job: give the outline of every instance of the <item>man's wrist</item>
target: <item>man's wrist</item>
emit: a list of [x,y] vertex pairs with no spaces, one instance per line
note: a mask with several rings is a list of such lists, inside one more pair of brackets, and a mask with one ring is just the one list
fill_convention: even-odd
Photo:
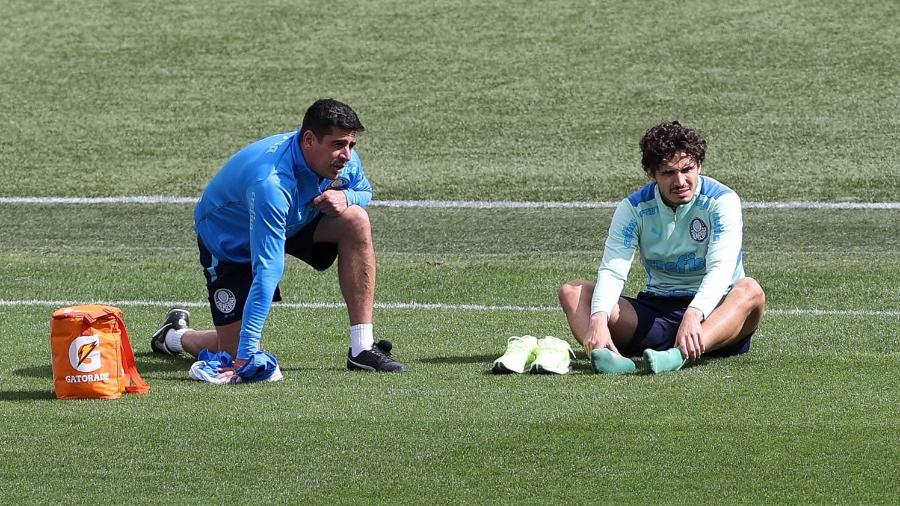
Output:
[[591,315],[591,319],[597,319],[602,318],[608,320],[608,313],[604,311],[596,311],[598,312],[593,312]]
[[352,201],[351,194],[349,190],[343,189],[345,190],[341,190],[345,198],[346,203],[345,201],[347,208],[355,203]]
[[705,315],[701,309],[691,306],[689,306],[686,310],[684,314],[685,317],[690,316],[702,321],[705,319]]

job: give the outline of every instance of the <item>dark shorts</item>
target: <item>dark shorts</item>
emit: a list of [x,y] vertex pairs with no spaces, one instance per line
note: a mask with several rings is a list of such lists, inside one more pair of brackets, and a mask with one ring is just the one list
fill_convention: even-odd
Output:
[[[617,347],[624,356],[640,356],[645,349],[663,351],[674,347],[676,335],[684,314],[693,297],[665,297],[641,291],[636,298],[623,297],[631,303],[637,315],[638,323],[632,341],[624,346]],[[743,339],[727,346],[704,354],[704,356],[728,356],[746,353],[750,348],[751,340],[753,333]]]
[[[212,256],[198,236],[198,245],[201,263],[207,283],[208,296],[213,322],[217,326],[230,324],[242,319],[243,309],[253,281],[252,268],[251,264],[225,262],[219,261],[214,267]],[[313,235],[323,215],[319,216],[295,234],[287,239],[285,245],[285,252],[305,262],[317,270],[322,271],[328,269],[334,262],[337,256],[337,245],[333,243],[313,243]],[[276,286],[273,302],[281,301],[280,287]]]

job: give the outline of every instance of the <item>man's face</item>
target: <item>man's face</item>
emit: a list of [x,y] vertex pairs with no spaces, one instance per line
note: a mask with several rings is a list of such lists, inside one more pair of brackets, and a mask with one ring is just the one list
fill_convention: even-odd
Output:
[[351,151],[356,144],[358,134],[354,131],[333,128],[319,140],[312,131],[304,131],[301,141],[301,145],[304,157],[311,170],[320,176],[329,179],[335,179],[343,167],[351,159]]
[[692,200],[698,187],[699,175],[703,167],[693,159],[694,158],[681,151],[678,151],[659,166],[654,174],[650,175],[651,179],[657,182],[661,196],[666,204],[672,207],[685,204]]

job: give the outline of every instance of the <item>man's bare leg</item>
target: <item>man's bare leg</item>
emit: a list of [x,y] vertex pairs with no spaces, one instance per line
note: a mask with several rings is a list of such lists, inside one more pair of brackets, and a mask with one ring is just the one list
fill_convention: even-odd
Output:
[[752,278],[743,278],[735,284],[720,304],[702,324],[703,333],[702,337],[706,350],[710,351],[727,346],[746,337],[758,327],[764,314],[766,301],[765,294],[756,280]]
[[313,235],[313,242],[318,243],[332,243],[337,245],[338,255],[338,275],[341,292],[347,306],[350,326],[351,347],[347,362],[348,370],[358,370],[392,372],[406,371],[405,365],[395,360],[389,353],[389,348],[384,348],[374,345],[373,313],[376,285],[376,259],[369,217],[365,209],[352,205],[336,216],[325,216],[319,223]]
[[[585,280],[577,279],[564,283],[559,290],[559,300],[568,322],[572,334],[582,345],[588,333],[591,315],[590,313],[594,284]],[[637,327],[637,315],[633,307],[627,300],[620,298],[618,303],[613,307],[608,324],[611,336],[616,346],[625,346],[630,342]]]
[[315,243],[336,243],[338,250],[338,267],[339,283],[342,295],[347,305],[350,325],[365,324],[372,324],[376,281],[376,260],[369,218],[365,210],[357,206],[349,206],[341,215],[323,217],[316,229],[313,238]]
[[193,330],[188,330],[182,335],[181,342],[183,350],[195,357],[204,349],[208,349],[210,352],[215,353],[222,351],[227,352],[236,358],[241,326],[241,320],[222,326],[216,326],[216,330],[207,330],[203,331]]
[[[711,351],[725,347],[747,337],[758,327],[765,310],[765,295],[758,282],[751,278],[743,278],[736,283],[718,306],[701,325],[702,329],[701,337],[705,351]],[[666,351],[658,352],[646,349],[644,356],[648,369],[655,373],[677,370],[685,363],[686,354],[678,347]]]
[[[591,365],[595,372],[602,373],[625,373],[634,372],[636,367],[633,361],[607,348],[589,350],[585,343],[591,326],[591,299],[593,294],[594,284],[583,280],[573,280],[563,284],[559,291],[559,300],[567,319],[573,335],[583,346],[591,359]],[[637,316],[632,305],[625,299],[620,298],[618,303],[614,306],[608,319],[607,324],[613,344],[617,347],[627,345],[631,340],[637,326]]]

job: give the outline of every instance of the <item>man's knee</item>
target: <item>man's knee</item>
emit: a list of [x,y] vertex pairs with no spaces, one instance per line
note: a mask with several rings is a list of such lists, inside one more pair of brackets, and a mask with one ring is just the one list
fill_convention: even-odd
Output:
[[341,233],[339,237],[347,237],[358,241],[371,242],[371,225],[367,211],[363,208],[355,205],[349,207],[343,212],[335,218]]
[[565,312],[569,312],[574,311],[577,306],[583,291],[585,290],[590,283],[581,279],[569,280],[561,286],[558,291],[558,298],[561,305]]
[[355,205],[353,206],[349,206],[340,216],[353,226],[363,228],[367,230],[371,228],[369,217],[366,209]]
[[741,298],[748,304],[755,308],[763,309],[765,306],[766,298],[765,293],[760,284],[755,279],[747,277],[741,280],[734,286],[740,290]]

